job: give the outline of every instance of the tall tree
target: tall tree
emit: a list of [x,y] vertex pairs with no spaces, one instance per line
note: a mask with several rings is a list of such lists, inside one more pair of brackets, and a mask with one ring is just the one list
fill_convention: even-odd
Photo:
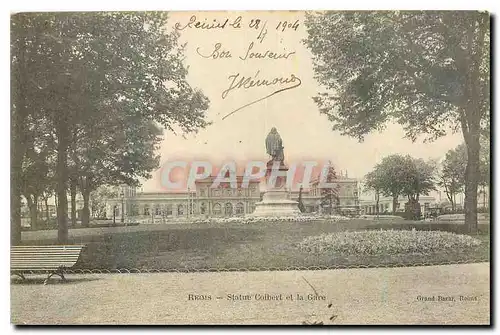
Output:
[[337,183],[338,181],[337,175],[334,166],[329,161],[327,171],[324,182],[328,184],[333,184],[335,187],[322,187],[320,193],[321,194],[320,205],[323,209],[326,209],[329,215],[333,214],[334,210],[338,207],[339,203],[339,187]]
[[11,208],[11,244],[16,245],[20,243],[21,239],[21,217],[23,170],[23,158],[27,147],[26,130],[27,120],[30,114],[29,101],[26,96],[28,83],[28,73],[26,64],[30,59],[29,55],[25,56],[30,33],[29,24],[29,18],[18,17],[11,21],[11,109]]
[[[384,180],[380,174],[382,171],[379,169],[375,169],[367,174],[365,177],[364,188],[365,191],[371,192],[375,193],[376,211],[377,216],[379,213],[379,207],[380,195],[384,189]],[[396,209],[393,202],[393,212],[394,214]]]
[[39,215],[38,205],[40,200],[44,194],[51,186],[52,181],[50,175],[51,166],[50,165],[51,158],[49,157],[53,148],[52,143],[47,143],[43,137],[43,126],[32,122],[28,119],[25,126],[28,133],[26,137],[26,148],[22,159],[21,172],[22,178],[21,182],[22,194],[26,200],[30,213],[30,223],[32,229],[36,229]]
[[422,159],[416,159],[406,155],[405,160],[405,165],[403,166],[405,178],[403,180],[403,187],[402,194],[408,198],[408,206],[413,218],[416,219],[420,218],[420,208],[419,199],[420,195],[428,195],[430,191],[435,190],[435,180],[436,162],[431,161],[427,162]]
[[448,151],[442,164],[441,170],[439,177],[438,185],[443,188],[452,207],[453,212],[456,210],[456,195],[464,190],[465,182],[465,175],[467,156],[467,148],[462,144],[453,149]]
[[305,42],[312,52],[317,80],[328,90],[314,98],[321,112],[327,115],[336,130],[362,140],[370,131],[382,129],[388,121],[395,121],[403,126],[408,137],[415,141],[419,134],[426,134],[431,140],[446,134],[447,130],[461,128],[468,154],[465,178],[465,222],[470,231],[477,230],[477,192],[480,173],[479,160],[481,127],[489,126],[490,87],[489,80],[490,21],[488,13],[468,11],[414,11],[352,12],[322,12],[308,15],[306,22],[308,36]]
[[90,199],[92,215],[95,218],[106,218],[106,202],[108,199],[117,198],[119,193],[117,189],[107,185],[101,185],[95,190],[90,194]]
[[404,169],[407,163],[407,159],[403,156],[398,154],[394,154],[383,158],[381,162],[376,165],[373,171],[366,176],[366,182],[368,187],[385,196],[393,198],[393,215],[395,215],[398,207],[398,199],[403,193],[405,185],[404,181],[407,179],[407,171]]
[[[12,49],[13,76],[20,79],[13,82],[15,94],[12,111],[25,111],[29,102],[40,118],[47,119],[52,125],[57,142],[56,191],[57,198],[58,238],[62,244],[67,240],[67,195],[69,174],[68,161],[74,148],[73,141],[78,141],[76,146],[88,147],[91,141],[97,150],[82,150],[90,155],[118,147],[119,143],[109,145],[110,134],[97,130],[100,122],[113,120],[112,125],[124,125],[122,132],[132,137],[152,125],[158,125],[175,132],[192,132],[207,125],[204,112],[208,107],[208,99],[200,92],[190,87],[186,80],[187,71],[183,61],[183,49],[177,44],[178,34],[167,32],[167,14],[163,12],[109,12],[105,13],[23,13],[13,16]],[[112,162],[100,163],[110,177],[122,172],[132,179],[151,170],[153,165],[122,171],[124,164],[137,165],[132,153],[121,158],[121,166]],[[151,150],[160,138],[156,132],[146,138],[146,147]],[[84,172],[82,189],[88,190],[93,181]],[[15,134],[23,134],[22,123],[14,122]],[[21,146],[22,140],[15,135],[12,147]],[[14,114],[14,120],[21,120],[24,113]],[[13,197],[17,198],[18,190],[13,186]],[[131,140],[126,140],[124,146],[130,149]],[[13,171],[18,163],[16,157],[13,161]],[[87,161],[95,161],[92,155]],[[151,136],[157,137],[151,143]],[[144,147],[142,141],[137,147]],[[99,174],[101,170],[92,172]]]

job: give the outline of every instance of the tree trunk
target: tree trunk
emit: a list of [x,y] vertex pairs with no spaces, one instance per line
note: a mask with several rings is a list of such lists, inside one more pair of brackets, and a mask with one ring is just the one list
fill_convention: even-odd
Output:
[[48,225],[50,221],[49,208],[48,201],[48,197],[47,196],[44,200],[45,204],[45,215],[47,223]]
[[11,79],[11,157],[11,181],[10,185],[11,197],[10,205],[11,245],[19,245],[21,242],[21,210],[22,202],[21,198],[22,190],[22,163],[24,155],[25,131],[26,117],[28,113],[26,106],[25,86],[27,81],[25,67],[25,38],[26,34],[23,17],[24,14],[16,14],[16,18],[12,17],[12,20],[18,19],[16,29],[11,29],[11,41],[15,41],[19,36],[19,45],[14,45],[11,49],[11,60],[14,55],[17,59],[17,63],[11,62],[11,68],[12,72]]
[[87,227],[89,226],[90,218],[89,200],[90,200],[90,189],[86,189],[82,191],[83,199],[82,219],[82,226]]
[[330,195],[329,203],[330,201],[329,208],[329,215],[332,215],[333,207],[333,195]]
[[30,212],[31,229],[36,229],[38,226],[38,200],[36,195],[33,195],[33,200],[31,201]]
[[453,212],[455,209],[454,201],[453,199],[454,195],[451,190],[453,189],[453,184],[451,181],[449,189],[448,187],[445,178],[443,178],[443,184],[447,198],[449,201],[452,207]]
[[396,215],[396,209],[398,201],[398,197],[397,195],[393,195],[393,215]]
[[67,157],[68,159],[68,148],[67,123],[59,119],[57,127],[58,142],[57,149],[57,159],[56,176],[57,180],[56,184],[56,192],[58,200],[57,212],[58,234],[58,243],[65,244],[68,242],[68,209],[67,192],[68,170]]
[[[11,246],[19,245],[21,241],[21,191],[19,187],[19,179],[15,175],[19,173],[16,171],[11,171],[11,225]],[[15,165],[14,161],[11,165]]]
[[77,185],[77,182],[73,179],[71,177],[70,181],[70,185],[71,205],[71,224],[74,228],[75,227],[77,223],[76,206]]
[[480,141],[481,123],[482,115],[490,111],[489,109],[484,110],[482,105],[485,100],[489,102],[489,96],[483,96],[480,91],[480,81],[479,81],[481,66],[483,59],[483,54],[488,51],[484,44],[486,33],[490,27],[490,19],[488,13],[482,13],[477,22],[474,20],[467,31],[468,40],[467,47],[467,70],[465,84],[465,90],[463,96],[462,107],[460,111],[460,121],[463,134],[467,149],[467,162],[465,174],[465,197],[464,201],[465,223],[468,232],[477,232],[478,225],[477,218],[478,196],[478,186],[480,178]]
[[[11,245],[19,245],[21,242],[21,190],[22,168],[22,156],[20,146],[22,146],[19,139],[19,134],[15,134],[21,130],[18,129],[17,131],[13,131],[12,149],[11,178],[11,230]],[[17,128],[16,121],[14,121],[13,128]],[[15,114],[19,114],[17,111]]]
[[37,202],[37,198],[35,195],[31,196],[32,195],[27,195],[26,197],[29,210],[30,214],[30,225],[32,230],[33,230],[37,228],[37,215],[38,209]]
[[471,135],[467,144],[467,162],[465,174],[465,198],[464,203],[465,219],[465,223],[468,232],[476,232],[478,223],[477,222],[478,188],[479,176],[480,171],[479,166],[480,165],[479,158],[479,151],[480,147],[479,140],[479,131],[476,136]]
[[482,186],[483,196],[483,204],[484,212],[486,212],[486,189],[485,185]]

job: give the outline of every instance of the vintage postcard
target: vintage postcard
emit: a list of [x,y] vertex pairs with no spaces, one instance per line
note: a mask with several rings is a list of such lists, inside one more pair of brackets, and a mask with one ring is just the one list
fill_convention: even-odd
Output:
[[175,12],[66,12],[12,13],[11,18],[11,322],[16,325],[490,325],[490,13],[479,11],[303,11]]

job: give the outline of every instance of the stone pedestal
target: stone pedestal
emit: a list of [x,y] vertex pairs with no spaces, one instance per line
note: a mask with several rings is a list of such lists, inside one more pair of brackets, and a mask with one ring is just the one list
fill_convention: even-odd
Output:
[[[263,195],[262,201],[255,204],[256,206],[255,211],[250,215],[253,216],[263,217],[278,216],[285,216],[287,217],[300,215],[300,211],[298,207],[298,202],[290,199],[289,194],[286,188],[286,176],[277,176],[275,185],[269,186],[269,181],[274,165],[274,161],[270,160],[267,164],[266,181],[266,185],[268,188]],[[287,173],[288,169],[283,162],[280,162],[279,169],[280,174]]]

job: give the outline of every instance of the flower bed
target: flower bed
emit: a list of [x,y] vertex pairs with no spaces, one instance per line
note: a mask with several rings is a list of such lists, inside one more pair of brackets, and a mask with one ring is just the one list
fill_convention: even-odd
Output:
[[470,236],[440,231],[418,231],[414,229],[412,230],[379,230],[347,232],[347,231],[308,237],[301,242],[298,246],[300,250],[316,254],[327,253],[337,253],[349,255],[353,254],[362,255],[389,255],[419,253],[424,254],[442,251],[457,251],[461,249],[476,247],[480,245],[481,241]]
[[237,217],[214,217],[203,219],[194,219],[191,223],[200,224],[205,224],[212,223],[216,224],[227,223],[233,223],[246,224],[266,222],[306,222],[322,220],[327,221],[336,222],[342,220],[349,220],[349,218],[343,216],[333,215],[322,216],[314,215],[316,216],[308,215],[301,215],[297,216],[288,216],[290,217],[282,216],[256,217],[247,216]]

